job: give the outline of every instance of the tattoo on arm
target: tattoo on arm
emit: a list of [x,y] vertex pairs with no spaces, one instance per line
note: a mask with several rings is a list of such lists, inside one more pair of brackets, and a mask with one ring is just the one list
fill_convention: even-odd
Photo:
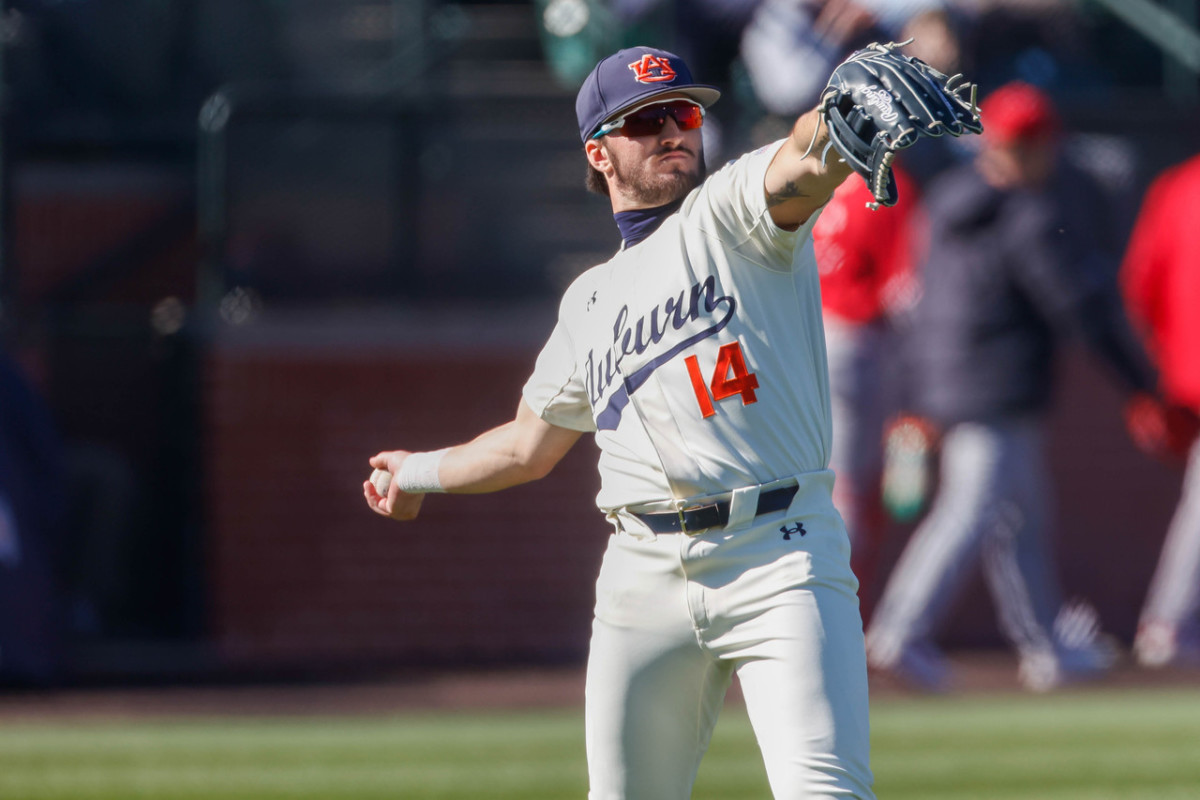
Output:
[[768,194],[766,199],[768,208],[780,205],[790,200],[810,196],[809,194],[801,190],[796,180],[790,180],[782,187],[776,191]]

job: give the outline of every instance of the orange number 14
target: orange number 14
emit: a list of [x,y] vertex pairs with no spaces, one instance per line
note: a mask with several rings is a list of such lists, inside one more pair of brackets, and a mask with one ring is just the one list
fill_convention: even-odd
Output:
[[[757,401],[755,390],[759,385],[756,376],[747,370],[739,342],[733,342],[721,346],[718,352],[717,363],[710,382],[706,385],[700,370],[698,359],[695,355],[689,356],[684,361],[703,417],[707,418],[715,415],[714,400],[719,401],[735,395],[740,395],[745,406]],[[711,388],[711,399],[709,394]]]

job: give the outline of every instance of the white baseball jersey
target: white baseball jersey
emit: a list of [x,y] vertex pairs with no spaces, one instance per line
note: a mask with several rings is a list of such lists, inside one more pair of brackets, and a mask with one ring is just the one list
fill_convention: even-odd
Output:
[[579,276],[563,296],[558,322],[522,392],[526,403],[546,421],[569,429],[596,432],[602,486],[596,502],[603,511],[650,502],[707,495],[827,468],[831,446],[831,418],[818,276],[810,235],[817,213],[795,232],[779,229],[769,215],[763,186],[767,168],[783,141],[745,155],[712,175],[648,238]]

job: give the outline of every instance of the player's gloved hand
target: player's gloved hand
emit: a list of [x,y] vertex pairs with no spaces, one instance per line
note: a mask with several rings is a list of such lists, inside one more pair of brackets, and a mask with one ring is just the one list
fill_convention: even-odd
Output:
[[849,165],[864,178],[875,199],[870,207],[895,205],[898,195],[891,165],[898,150],[911,146],[924,136],[979,134],[983,128],[975,101],[976,87],[961,75],[947,76],[919,59],[895,51],[905,43],[874,43],[852,55],[835,69],[818,105],[830,137],[830,144]]
[[1137,393],[1127,403],[1124,410],[1126,427],[1135,444],[1143,451],[1157,458],[1170,462],[1179,463],[1185,461],[1200,431],[1200,419],[1194,411],[1185,407],[1169,403],[1146,393]]

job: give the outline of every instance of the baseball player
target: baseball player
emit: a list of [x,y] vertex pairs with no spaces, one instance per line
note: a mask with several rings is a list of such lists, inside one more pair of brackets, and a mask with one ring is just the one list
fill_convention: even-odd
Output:
[[[620,252],[577,278],[561,300],[559,319],[526,384],[513,420],[464,444],[434,452],[381,451],[369,463],[395,475],[384,497],[367,481],[363,493],[374,512],[400,520],[415,518],[426,492],[489,492],[545,476],[586,431],[600,448],[598,506],[614,527],[598,578],[586,684],[586,741],[591,798],[687,799],[733,674],[738,675],[776,798],[871,798],[866,669],[860,617],[845,527],[831,500],[830,408],[817,272],[809,235],[819,210],[857,162],[836,157],[876,144],[874,179],[881,202],[892,202],[891,148],[915,142],[909,131],[965,132],[955,114],[974,124],[972,109],[888,46],[846,68],[822,106],[799,117],[789,137],[737,159],[705,180],[701,132],[706,110],[720,93],[694,81],[686,65],[670,52],[638,46],[609,56],[597,65],[578,92],[576,111],[592,188],[608,195],[624,240]],[[829,131],[848,122],[869,136],[853,150]],[[873,127],[875,114],[905,123],[902,131]],[[923,102],[944,95],[937,125]],[[897,90],[880,88],[882,68]],[[869,89],[875,111],[863,111]]]
[[1162,391],[1167,403],[1151,395],[1136,397],[1127,409],[1127,420],[1136,441],[1149,452],[1187,463],[1180,501],[1173,515],[1140,617],[1133,650],[1140,664],[1150,667],[1173,665],[1200,666],[1200,441],[1197,437],[1200,409],[1200,316],[1200,230],[1195,223],[1200,207],[1200,154],[1158,175],[1147,193],[1124,259],[1121,275],[1125,298],[1160,369]]
[[1018,679],[1031,691],[1050,691],[1068,682],[1102,675],[1114,659],[1089,605],[1063,604],[1051,546],[1053,486],[1045,454],[1045,422],[1053,400],[1053,360],[1069,330],[1131,390],[1154,390],[1155,375],[1124,314],[1103,240],[1103,209],[1093,182],[1061,155],[1062,122],[1050,96],[1030,85],[1013,81],[982,101],[987,130],[975,162],[946,172],[928,191],[929,249],[921,267],[922,294],[908,322],[906,372],[912,408],[941,428],[940,484],[929,513],[911,537],[888,580],[867,631],[870,665],[924,689],[942,689],[952,675],[934,640],[977,565],[981,565],[1003,632],[1018,652]]

